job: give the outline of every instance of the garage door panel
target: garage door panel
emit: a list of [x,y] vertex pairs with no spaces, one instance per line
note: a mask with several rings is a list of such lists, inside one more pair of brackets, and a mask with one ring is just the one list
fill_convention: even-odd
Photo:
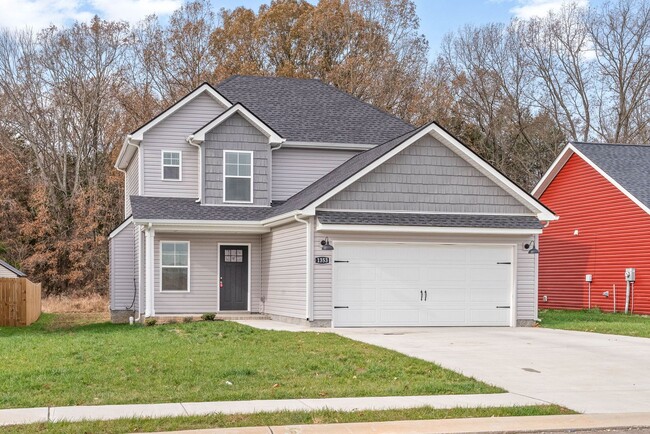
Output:
[[510,306],[512,275],[512,246],[495,246],[369,243],[345,243],[339,242],[334,253],[336,260],[347,261],[343,263],[334,263],[333,289],[334,305],[348,305],[349,309],[334,309],[334,326],[451,326],[510,325],[510,309],[497,309],[497,306]]

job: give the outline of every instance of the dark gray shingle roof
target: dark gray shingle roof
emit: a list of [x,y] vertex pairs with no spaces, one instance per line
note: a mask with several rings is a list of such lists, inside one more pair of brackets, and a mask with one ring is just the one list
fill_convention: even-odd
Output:
[[646,206],[650,206],[650,145],[630,145],[575,142],[571,142],[577,149]]
[[19,277],[26,277],[26,274],[7,263],[1,260],[0,261],[0,266],[1,266],[17,275]]
[[367,225],[412,226],[452,227],[465,228],[489,228],[512,229],[541,229],[542,225],[536,217],[532,216],[488,215],[437,214],[395,213],[355,212],[323,212],[316,213],[319,221],[324,224]]
[[227,79],[216,86],[217,91],[233,103],[240,102],[287,140],[292,141],[368,144],[380,144],[414,129],[411,125],[352,96],[318,80],[274,77],[236,76]]
[[196,199],[188,198],[153,197],[131,196],[132,215],[135,220],[194,220],[217,221],[258,221],[266,218],[273,209],[269,207],[223,206],[203,206],[196,202]]

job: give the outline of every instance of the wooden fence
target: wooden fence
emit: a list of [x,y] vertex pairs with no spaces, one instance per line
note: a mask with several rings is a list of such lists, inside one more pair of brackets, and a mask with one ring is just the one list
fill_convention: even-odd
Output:
[[25,278],[0,278],[0,326],[26,326],[31,324],[39,318],[41,313],[41,284],[34,283]]

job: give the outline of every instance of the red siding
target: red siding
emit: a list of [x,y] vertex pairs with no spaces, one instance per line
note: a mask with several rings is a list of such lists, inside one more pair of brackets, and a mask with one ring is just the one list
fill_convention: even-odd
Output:
[[[650,216],[633,202],[577,155],[572,155],[539,199],[561,218],[548,226],[540,237],[539,276],[539,308],[581,309],[587,307],[587,285],[584,275],[593,274],[591,305],[610,312],[614,308],[613,285],[616,285],[616,311],[624,310],[626,285],[624,274],[625,268],[636,268],[636,282],[634,286],[634,313],[650,313]],[[611,292],[608,298],[601,294],[606,291]],[[574,235],[575,230],[579,231],[578,236]],[[542,301],[546,294],[548,301]]]

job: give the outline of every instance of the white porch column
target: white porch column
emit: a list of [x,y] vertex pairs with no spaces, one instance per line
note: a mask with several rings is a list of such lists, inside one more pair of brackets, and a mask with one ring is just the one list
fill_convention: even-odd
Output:
[[146,248],[145,259],[146,292],[145,303],[145,316],[150,317],[155,315],[154,300],[154,242],[155,230],[149,225],[145,230],[145,244]]

